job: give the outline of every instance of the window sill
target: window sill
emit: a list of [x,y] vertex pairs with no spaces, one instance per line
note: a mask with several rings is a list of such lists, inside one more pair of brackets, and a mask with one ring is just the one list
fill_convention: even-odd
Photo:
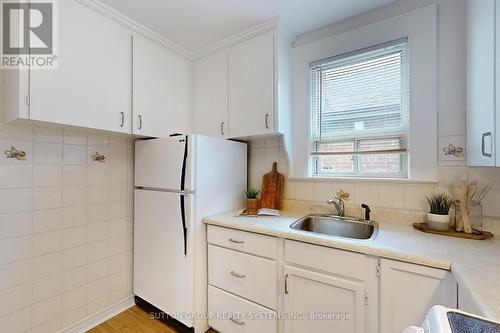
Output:
[[381,178],[359,177],[338,177],[310,176],[312,177],[300,178],[288,178],[292,181],[315,182],[349,182],[372,183],[387,183],[416,184],[425,184],[434,185],[438,184],[438,180],[416,180],[405,178]]

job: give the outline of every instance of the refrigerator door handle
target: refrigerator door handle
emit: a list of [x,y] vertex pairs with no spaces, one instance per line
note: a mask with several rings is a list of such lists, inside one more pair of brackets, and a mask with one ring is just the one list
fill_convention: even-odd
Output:
[[[187,256],[187,227],[186,222],[185,203],[185,199],[183,194],[180,195],[180,200],[181,216],[183,229],[184,251],[184,255]],[[185,183],[187,163],[188,151],[188,137],[186,134],[185,139],[185,146],[183,160],[181,176],[181,191],[185,191]]]
[[185,197],[182,193],[180,196],[180,201],[181,215],[183,230],[183,237],[184,251],[184,255],[187,256],[187,229],[186,222],[185,203]]

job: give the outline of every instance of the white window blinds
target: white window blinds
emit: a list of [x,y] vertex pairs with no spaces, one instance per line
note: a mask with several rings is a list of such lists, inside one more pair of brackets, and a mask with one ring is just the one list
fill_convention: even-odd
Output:
[[[370,169],[360,164],[363,159],[354,159],[354,155],[406,154],[406,134],[409,127],[409,71],[406,38],[380,45],[311,63],[311,143],[313,156],[343,156],[344,165],[348,160],[353,160],[352,165],[340,168],[345,173],[370,173]],[[404,161],[397,166],[393,166],[387,170],[383,168],[376,168],[375,173],[403,173]],[[321,158],[316,173],[328,172],[334,173],[340,169],[332,165],[321,165]],[[378,156],[377,160],[384,159],[384,156]]]

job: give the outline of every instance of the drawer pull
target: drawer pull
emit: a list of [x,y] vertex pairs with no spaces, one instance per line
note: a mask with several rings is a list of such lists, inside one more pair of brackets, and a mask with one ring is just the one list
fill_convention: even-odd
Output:
[[230,318],[231,321],[236,324],[240,326],[246,325],[245,324],[245,322],[237,320],[238,319]]
[[240,278],[245,278],[246,276],[247,275],[237,273],[233,271],[231,271],[230,274],[235,277]]
[[246,243],[243,241],[237,240],[230,238],[229,241],[233,243],[240,244]]

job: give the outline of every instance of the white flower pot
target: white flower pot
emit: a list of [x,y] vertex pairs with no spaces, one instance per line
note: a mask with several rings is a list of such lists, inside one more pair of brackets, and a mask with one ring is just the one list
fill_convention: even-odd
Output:
[[450,215],[440,215],[429,213],[427,213],[427,223],[430,228],[437,230],[448,230],[450,227]]

